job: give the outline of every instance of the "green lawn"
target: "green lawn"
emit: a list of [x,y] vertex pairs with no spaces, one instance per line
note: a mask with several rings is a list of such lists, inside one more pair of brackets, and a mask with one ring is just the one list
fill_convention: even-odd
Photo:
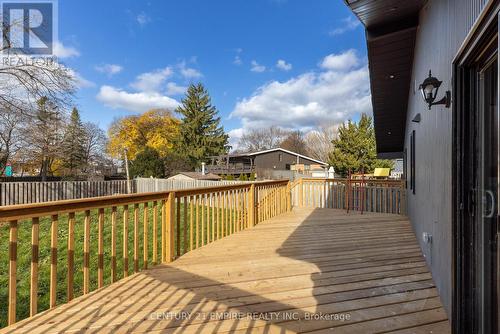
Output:
[[[31,221],[19,221],[18,238],[17,291],[17,319],[21,320],[29,316],[30,290],[31,240]],[[49,305],[50,244],[50,233],[51,223],[49,217],[40,218],[40,242],[38,308],[39,312],[48,309]],[[68,215],[60,215],[58,229],[58,238],[57,303],[61,304],[67,301],[66,293],[67,285],[67,261]],[[8,223],[0,226],[0,328],[6,326],[7,322],[8,288],[8,273],[9,263],[8,258],[9,230]],[[84,213],[80,212],[75,215],[75,249],[74,294],[75,298],[83,294],[83,252],[84,230]],[[90,291],[97,289],[97,259],[98,237],[97,210],[92,210],[91,215],[90,262]],[[105,285],[111,284],[111,208],[105,210],[104,235],[104,275]],[[123,278],[123,247],[123,225],[122,208],[119,207],[117,213],[117,243],[116,247],[117,269],[117,279]],[[134,221],[133,206],[129,206],[128,237],[129,261],[128,273],[132,274],[134,269],[133,254]],[[150,267],[152,265],[153,243],[153,216],[152,203],[149,203],[149,215],[148,250]],[[139,268],[143,267],[143,210],[141,205],[139,209]],[[161,261],[161,207],[158,203],[158,261]],[[206,231],[205,238],[210,232],[212,213],[210,208],[204,208],[207,215],[205,226]],[[180,238],[181,253],[189,247],[189,220],[190,209],[187,208],[187,224],[188,244],[185,249],[183,237]],[[180,232],[182,237],[184,228],[184,208],[181,204],[181,217]],[[196,226],[194,228],[196,234]]]

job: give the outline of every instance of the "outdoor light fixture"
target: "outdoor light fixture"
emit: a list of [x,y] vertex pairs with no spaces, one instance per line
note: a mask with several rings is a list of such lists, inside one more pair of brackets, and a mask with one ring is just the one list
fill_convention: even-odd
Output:
[[446,109],[450,107],[451,97],[451,92],[446,90],[445,94],[445,98],[444,96],[440,101],[434,102],[437,96],[438,90],[443,81],[440,81],[436,78],[432,76],[431,70],[429,70],[429,77],[425,79],[423,83],[419,87],[420,90],[425,101],[428,105],[430,111],[433,105],[445,105]]

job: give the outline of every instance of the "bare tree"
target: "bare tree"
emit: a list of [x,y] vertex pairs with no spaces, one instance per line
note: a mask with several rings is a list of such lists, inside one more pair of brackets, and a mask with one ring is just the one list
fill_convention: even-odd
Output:
[[287,150],[300,154],[306,155],[308,154],[304,137],[302,132],[298,130],[289,133],[287,137],[281,142],[280,147]]
[[308,153],[311,157],[323,161],[328,161],[329,157],[329,153],[333,150],[333,145],[332,141],[337,137],[338,133],[338,126],[320,126],[317,130],[313,130],[309,132],[305,135],[305,141]]
[[97,124],[90,122],[84,123],[84,138],[82,138],[83,143],[85,151],[84,156],[84,161],[83,172],[87,174],[94,168],[104,165],[108,164],[106,160],[105,152],[107,143],[107,138],[105,132]]
[[36,102],[43,97],[47,97],[55,105],[62,110],[70,105],[75,87],[74,84],[75,76],[73,71],[63,66],[56,63],[52,63],[47,59],[39,63],[35,62],[28,64],[16,65],[6,65],[0,66],[0,103],[14,111],[32,116],[32,111],[36,109]]
[[12,52],[12,46],[16,41],[11,40],[11,34],[13,30],[19,31],[21,29],[29,33],[30,22],[23,21],[33,19],[30,15],[21,20],[12,22],[3,17],[2,28],[2,37],[4,42],[0,49],[3,56],[0,68],[0,104],[14,111],[21,113],[29,113],[36,110],[36,104],[41,98],[46,97],[56,106],[61,109],[68,107],[71,103],[76,86],[77,77],[74,71],[59,63],[55,57],[39,57],[27,54],[23,54],[18,51]]
[[282,142],[287,136],[289,132],[281,128],[274,126],[270,126],[272,127],[261,129],[253,129],[243,134],[239,141],[238,146],[239,150],[248,152],[257,151],[275,148],[279,147]]
[[11,161],[13,156],[23,147],[23,138],[21,131],[23,123],[26,119],[21,113],[15,112],[8,108],[0,109],[0,176],[5,172],[6,164]]
[[39,174],[44,182],[48,174],[52,173],[52,165],[57,158],[60,157],[60,148],[64,133],[64,124],[62,112],[46,98],[41,98],[38,102],[38,107],[35,116],[30,118],[25,130],[25,136],[31,151],[31,154],[34,160],[39,163]]

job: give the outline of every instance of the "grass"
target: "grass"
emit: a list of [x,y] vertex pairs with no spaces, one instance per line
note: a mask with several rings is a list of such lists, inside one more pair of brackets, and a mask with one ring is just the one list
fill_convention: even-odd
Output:
[[[31,241],[31,220],[19,221],[17,255],[17,321],[29,317],[30,291]],[[49,217],[40,218],[40,237],[38,307],[38,313],[49,308],[50,243],[50,234],[51,222]],[[67,302],[67,253],[68,231],[68,215],[60,215],[58,229],[57,288],[57,305]],[[0,328],[7,326],[8,294],[8,278],[9,258],[8,254],[9,234],[9,225],[0,225]],[[83,253],[84,231],[84,212],[75,214],[75,229],[74,235],[75,245],[74,294],[75,298],[83,294]],[[97,210],[91,210],[90,260],[90,291],[97,289],[97,283],[98,215]],[[105,216],[103,236],[104,240],[104,285],[111,284],[111,208],[105,210]],[[117,279],[123,278],[123,210],[119,207],[117,212],[116,261]],[[129,206],[129,219],[128,223],[129,275],[133,273],[134,264],[133,256],[134,221],[133,206]],[[148,252],[149,266],[152,266],[153,244],[153,214],[152,203],[149,203],[148,232]],[[143,268],[143,210],[140,204],[139,213],[139,268]],[[182,237],[186,226],[189,241],[189,207],[187,211],[188,216],[184,218],[184,205],[182,203],[180,213],[181,218],[180,231]],[[161,262],[161,206],[158,204],[158,261]],[[203,210],[207,216],[205,221],[206,237],[208,236],[212,219],[212,209],[207,207]],[[184,238],[180,237],[180,243],[181,253],[190,246],[184,244]],[[192,229],[197,233],[195,224]],[[186,225],[183,222],[187,219]]]

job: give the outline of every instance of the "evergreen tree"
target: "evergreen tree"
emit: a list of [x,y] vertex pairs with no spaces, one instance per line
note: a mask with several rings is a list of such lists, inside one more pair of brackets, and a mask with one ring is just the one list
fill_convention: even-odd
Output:
[[371,173],[377,167],[384,167],[391,168],[393,164],[388,160],[381,160],[377,159],[374,127],[373,126],[371,117],[363,114],[358,123],[349,121],[339,127],[338,137],[332,141],[333,145],[333,150],[330,154],[329,164],[334,167],[336,172],[342,175],[347,175],[349,170],[354,173],[358,173],[362,171],[365,173]]
[[130,173],[133,178],[138,177],[145,177],[147,178],[152,177],[161,178],[165,176],[165,164],[158,151],[150,147],[146,147],[143,151],[139,152],[136,157],[131,163],[130,169]]
[[228,141],[228,137],[220,123],[220,118],[216,107],[211,104],[211,99],[208,92],[201,83],[196,85],[191,84],[188,89],[185,97],[182,101],[182,105],[178,107],[176,111],[182,116],[182,122],[180,126],[180,147],[183,153],[187,157],[193,168],[197,166],[203,161],[207,161],[210,156],[225,154],[229,150]]
[[85,162],[86,151],[85,146],[86,133],[77,108],[73,108],[70,119],[70,121],[66,128],[62,145],[62,158],[63,166],[68,169],[69,175],[75,175],[80,167],[82,167]]

